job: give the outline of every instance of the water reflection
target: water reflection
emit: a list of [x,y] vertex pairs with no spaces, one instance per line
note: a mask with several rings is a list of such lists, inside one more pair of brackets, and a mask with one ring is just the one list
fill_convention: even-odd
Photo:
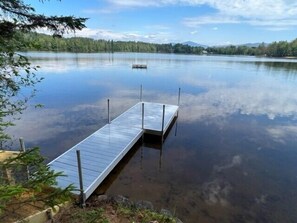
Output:
[[[107,115],[106,99],[111,98],[111,117],[115,117],[139,101],[139,85],[143,85],[143,100],[173,104],[177,104],[178,94],[178,87],[182,87],[181,104],[178,121],[178,134],[172,129],[166,139],[162,148],[152,149],[150,144],[144,144],[135,148],[134,153],[103,191],[112,194],[122,194],[134,200],[151,200],[157,207],[170,209],[187,222],[294,222],[297,218],[296,161],[297,157],[296,142],[297,104],[295,70],[295,60],[289,60],[249,57],[227,57],[145,54],[32,54],[33,62],[42,66],[39,74],[45,77],[45,81],[39,86],[39,92],[34,101],[45,105],[44,109],[38,110],[30,109],[26,111],[15,127],[8,130],[17,137],[23,136],[29,145],[40,145],[44,154],[52,159],[106,123]],[[135,61],[148,63],[148,70],[132,70],[131,65]]]
[[[297,133],[297,128],[296,124],[294,125],[279,125],[271,126],[267,127],[267,131],[268,133],[274,141],[284,144],[287,144],[287,142],[294,141],[295,141]],[[289,139],[291,140],[288,140]]]
[[269,73],[275,71],[279,71],[284,76],[288,79],[292,79],[295,80],[297,73],[297,65],[296,61],[287,62],[281,61],[274,61],[272,62],[255,62],[256,66],[259,68],[260,68],[264,67],[268,72]]

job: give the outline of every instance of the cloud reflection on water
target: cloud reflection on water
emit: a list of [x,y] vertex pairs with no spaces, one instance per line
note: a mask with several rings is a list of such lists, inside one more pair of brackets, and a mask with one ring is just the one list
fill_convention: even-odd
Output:
[[267,132],[273,140],[282,144],[286,144],[287,143],[287,139],[290,138],[292,140],[296,140],[297,130],[297,126],[293,125],[277,125],[275,126],[271,126],[267,127]]
[[[20,137],[24,137],[29,142],[37,143],[43,140],[48,140],[56,137],[61,134],[69,132],[78,131],[89,125],[97,126],[98,129],[105,124],[107,120],[107,99],[101,99],[95,102],[87,104],[81,104],[65,108],[49,108],[45,107],[41,109],[28,108],[23,114],[20,119],[15,122],[15,127],[8,128],[7,132],[17,138]],[[112,119],[118,116],[122,112],[126,110],[136,103],[135,99],[131,98],[131,95],[135,94],[135,91],[120,90],[114,94],[122,96],[118,97],[111,96],[111,117]]]
[[205,118],[227,117],[226,116],[238,113],[245,115],[264,116],[272,120],[276,118],[283,117],[297,118],[297,98],[294,92],[296,92],[296,87],[294,84],[290,84],[273,79],[268,80],[258,79],[248,82],[240,82],[228,87],[226,83],[214,80],[200,80],[200,78],[188,77],[182,79],[184,83],[206,88],[209,90],[201,95],[183,94],[182,97],[182,103],[183,109],[186,114],[185,121],[191,122]]
[[[136,60],[149,61],[150,69],[146,73],[151,82],[146,84],[144,91],[143,100],[173,104],[177,104],[177,95],[160,89],[156,89],[153,85],[159,81],[160,75],[168,79],[177,78],[173,84],[182,88],[180,122],[191,123],[199,121],[208,121],[220,123],[227,117],[238,114],[250,116],[263,116],[271,120],[279,118],[289,118],[297,121],[297,111],[296,80],[285,80],[277,75],[285,71],[278,69],[281,61],[273,60],[267,63],[268,59],[248,57],[244,58],[180,56],[179,59],[170,55],[138,54],[70,54],[39,53],[35,55],[31,53],[33,57],[33,62],[41,66],[40,72],[49,75],[62,73],[69,74],[78,70],[83,72],[76,77],[83,78],[81,74],[85,74],[84,92],[91,88],[100,88],[109,89],[108,95],[111,99],[111,106],[114,117],[136,103],[139,93],[138,87],[128,88],[122,81],[100,78],[113,65],[122,71],[131,70],[131,63]],[[77,117],[71,121],[75,122],[84,113],[90,112],[97,117],[106,113],[106,98],[100,98],[69,107],[50,109],[45,108],[40,111],[31,110],[26,112],[21,120],[17,122],[18,128],[15,132],[21,134],[21,129],[29,126],[30,131],[23,133],[33,140],[40,140],[67,131],[68,122],[67,113]],[[276,127],[267,128],[268,133],[276,140],[288,132],[292,132],[292,128]],[[116,78],[125,78],[130,80],[134,74],[127,76],[129,74],[124,72],[125,76],[116,73]],[[156,63],[163,65],[161,70],[153,70]],[[248,69],[242,70],[242,74],[238,74],[238,66]],[[213,60],[217,61],[216,66],[212,68]],[[92,73],[91,79],[84,71]],[[41,89],[50,93],[51,89]],[[176,73],[171,73],[173,67]],[[184,70],[185,64],[189,69]],[[263,75],[263,71],[267,74],[272,76]],[[69,77],[65,81],[71,81]],[[284,61],[290,64],[291,61]]]
[[[184,77],[182,82],[207,89],[207,91],[199,94],[193,94],[190,92],[184,92],[181,96],[181,114],[179,119],[181,122],[190,123],[198,121],[217,121],[232,115],[237,114],[257,116],[264,116],[272,120],[279,117],[297,119],[297,98],[294,93],[295,91],[295,86],[275,81],[266,82],[258,81],[250,83],[239,83],[231,87],[223,82],[212,80],[203,80],[196,78]],[[33,109],[26,111],[22,119],[17,122],[18,130],[14,131],[14,135],[20,135],[23,128],[26,129],[28,125],[30,130],[21,135],[33,141],[37,141],[51,137],[63,132],[69,131],[69,121],[76,122],[83,115],[87,121],[86,115],[90,112],[89,119],[92,115],[104,120],[106,113],[106,98],[97,101],[85,104],[80,104],[73,107],[60,109],[49,109],[45,108],[40,110]],[[139,89],[134,89],[130,90],[118,88],[110,83],[94,82],[89,82],[90,85],[99,85],[113,88],[111,97],[111,106],[112,116],[115,117],[136,103],[138,99]],[[145,90],[144,100],[173,104],[177,104],[177,96],[159,91],[149,90]],[[272,127],[267,130],[270,135],[276,140],[288,132],[291,132],[296,129],[292,127]],[[70,113],[76,117],[71,120],[66,116]],[[73,122],[70,126],[74,126]]]

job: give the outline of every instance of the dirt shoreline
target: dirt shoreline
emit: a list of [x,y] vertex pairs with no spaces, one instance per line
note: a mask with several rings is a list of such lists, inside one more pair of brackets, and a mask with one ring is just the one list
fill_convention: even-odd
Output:
[[101,222],[108,223],[106,222],[117,223],[139,222],[168,223],[182,223],[182,221],[168,210],[164,209],[159,210],[155,210],[153,204],[149,201],[141,201],[133,202],[127,198],[123,196],[119,195],[113,196],[101,195],[97,196],[93,195],[86,203],[86,207],[84,209],[79,207],[78,205],[71,205],[63,209],[53,218],[53,222],[58,223],[66,223],[97,222]]

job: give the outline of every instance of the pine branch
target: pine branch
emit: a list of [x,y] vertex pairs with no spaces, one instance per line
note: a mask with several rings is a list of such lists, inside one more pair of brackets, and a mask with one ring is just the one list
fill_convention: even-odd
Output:
[[22,1],[18,0],[11,0],[13,1],[6,0],[2,0],[0,3],[0,8],[3,13],[10,15],[13,20],[9,21],[8,20],[4,20],[0,22],[0,29],[1,31],[0,36],[7,37],[11,36],[17,30],[27,31],[31,31],[40,28],[47,28],[52,31],[53,31],[55,36],[62,35],[67,31],[71,31],[80,30],[86,27],[84,23],[86,22],[87,18],[77,18],[73,16],[47,16],[40,14],[36,14],[34,8],[28,5],[25,5]]

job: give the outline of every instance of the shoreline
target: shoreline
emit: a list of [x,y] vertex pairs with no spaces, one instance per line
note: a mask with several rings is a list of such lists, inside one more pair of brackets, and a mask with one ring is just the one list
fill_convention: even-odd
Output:
[[184,223],[178,217],[169,210],[163,208],[160,210],[156,210],[151,202],[142,200],[134,202],[130,200],[126,197],[121,195],[107,196],[109,195],[93,195],[86,202],[86,207],[80,208],[77,204],[69,205],[68,207],[62,208],[60,212],[51,219],[55,222],[67,223],[74,222],[84,222],[91,215],[93,215],[92,221],[99,220],[106,222],[147,222],[164,223]]

